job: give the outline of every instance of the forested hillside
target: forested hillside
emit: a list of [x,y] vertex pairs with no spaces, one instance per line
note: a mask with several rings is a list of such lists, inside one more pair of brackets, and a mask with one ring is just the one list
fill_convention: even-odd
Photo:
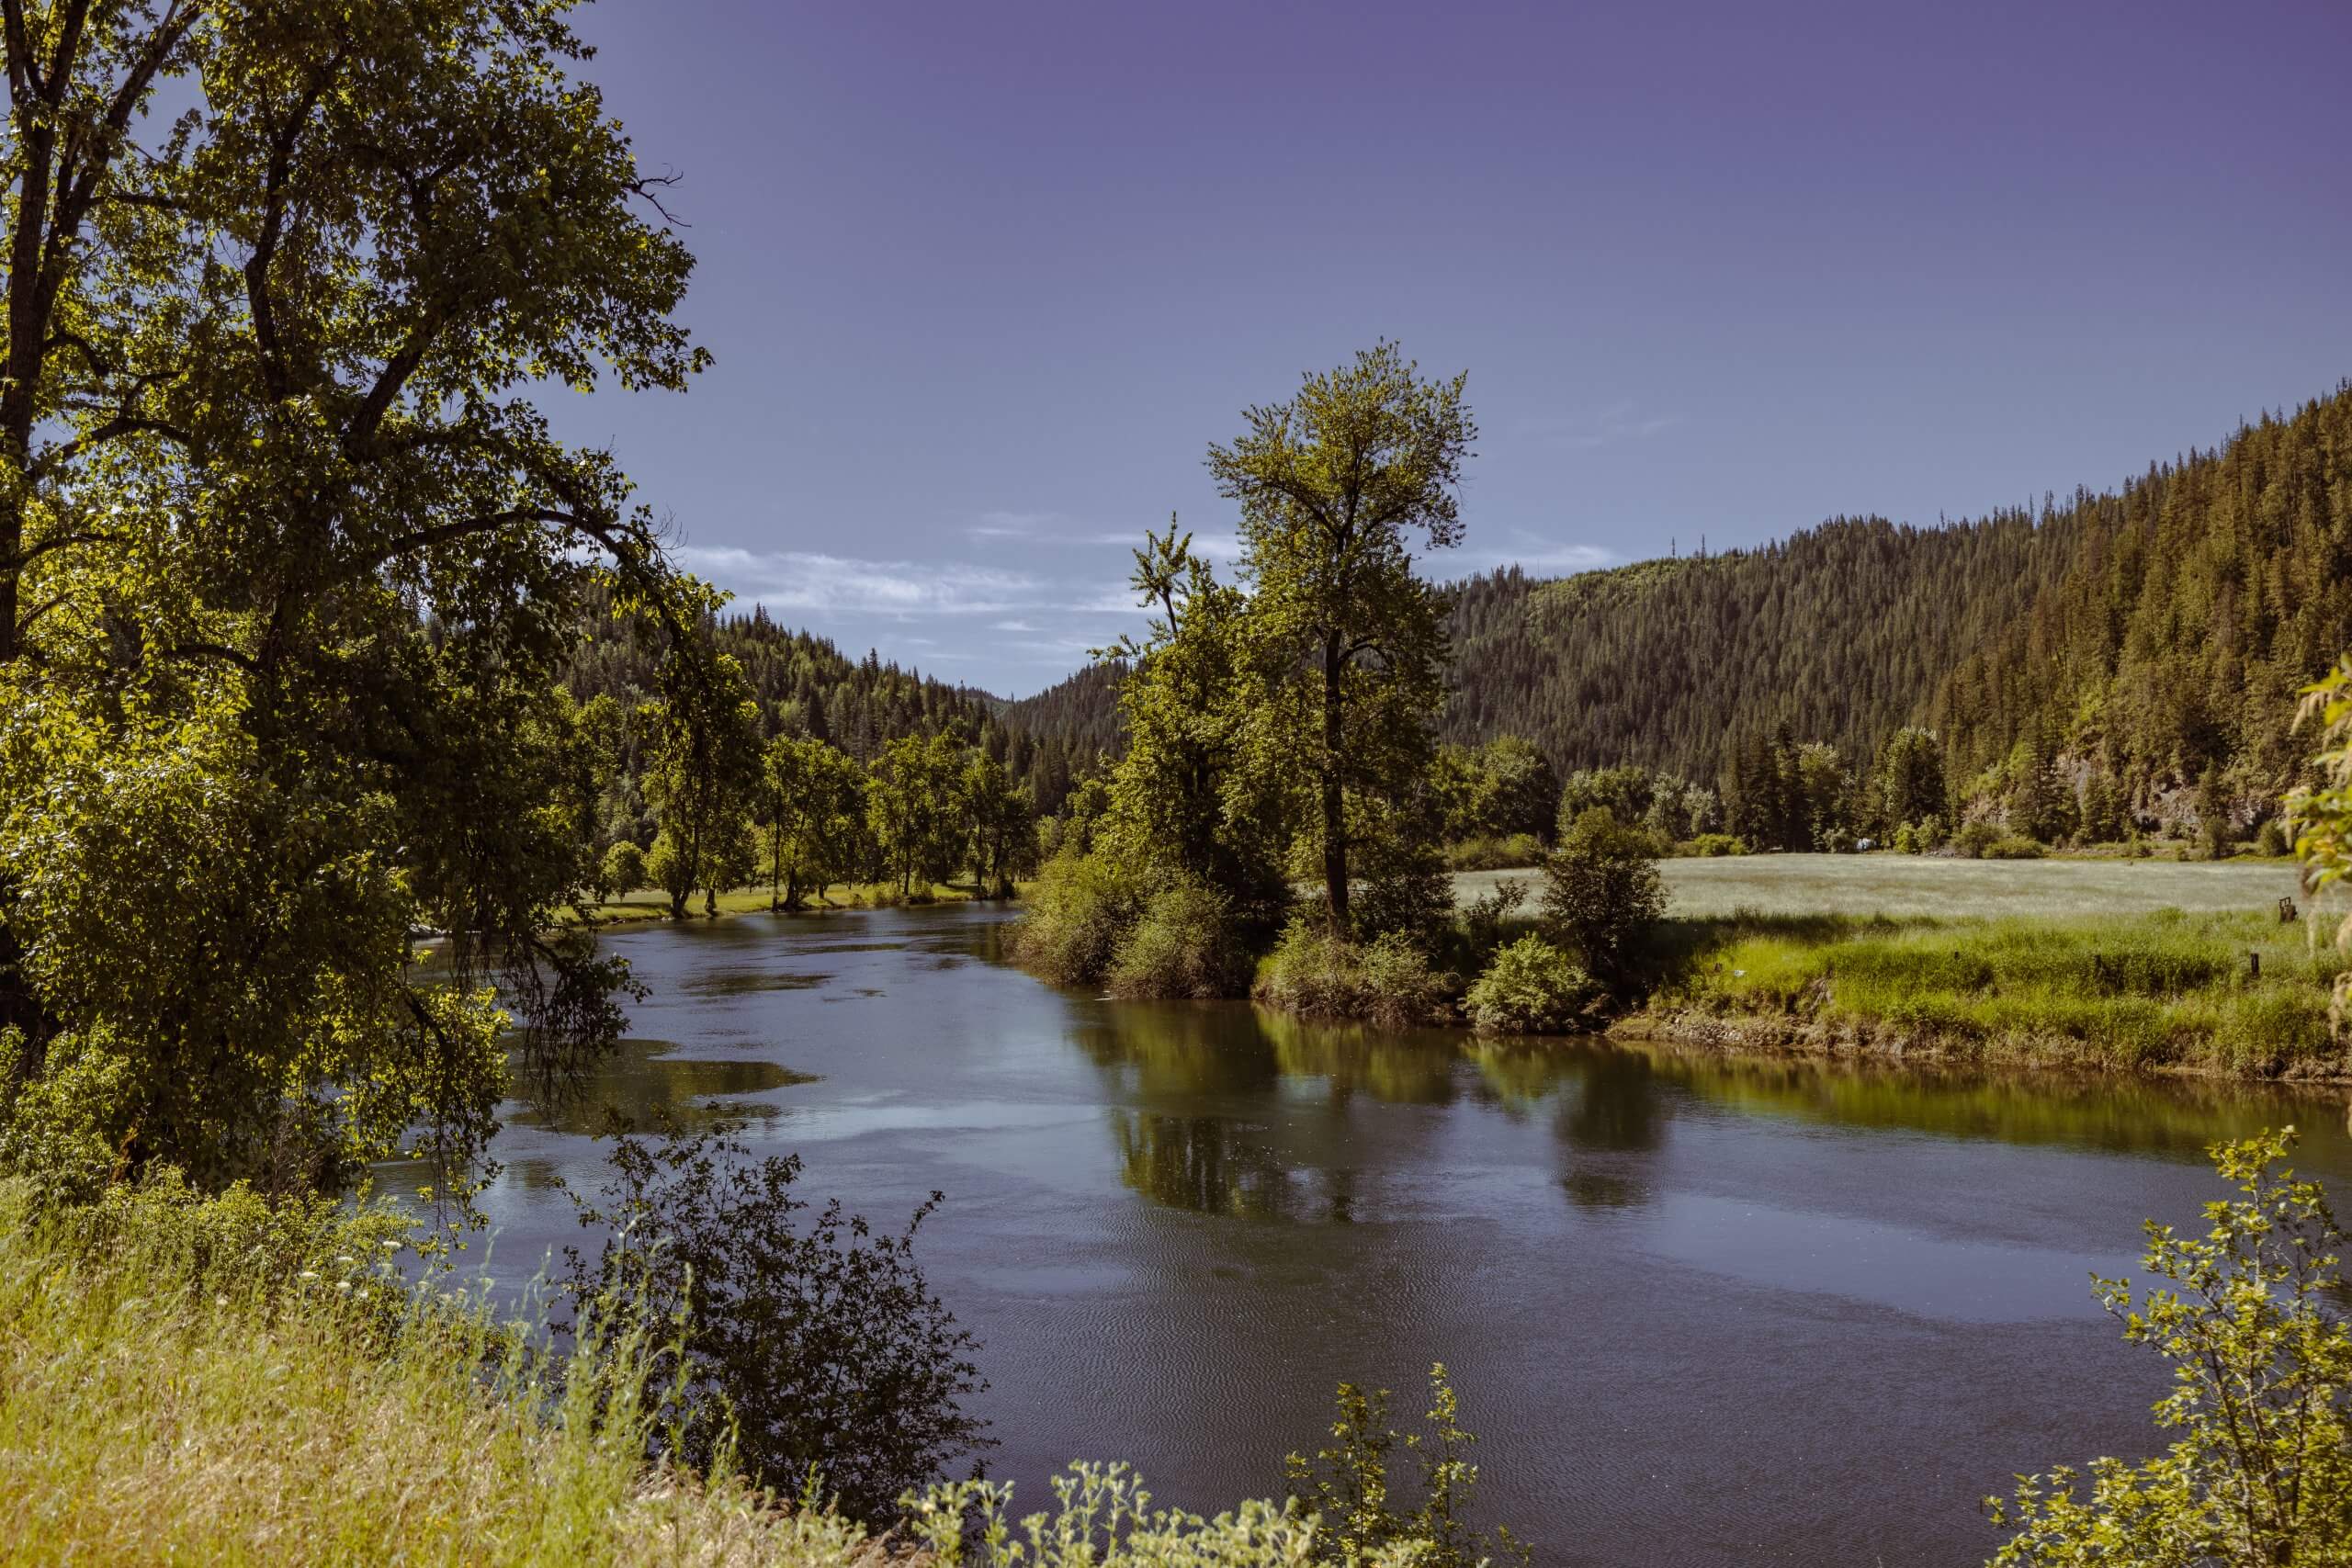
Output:
[[2236,800],[2267,799],[2290,781],[2303,749],[2289,735],[2293,694],[2352,639],[2352,388],[2241,431],[2222,447],[2154,468],[2117,492],[2079,491],[2065,503],[1928,529],[1840,518],[1758,549],[1663,560],[1545,582],[1510,570],[1459,585],[1448,738],[1468,740],[1510,731],[1532,736],[1564,771],[1634,761],[1703,781],[1724,777],[1741,745],[1777,732],[1836,744],[1848,759],[1867,759],[1898,727],[1919,723],[1942,734],[1962,799],[2000,800],[2027,769],[2048,763],[2085,788],[2103,780],[2151,826],[2200,785]]
[[[854,661],[826,638],[779,626],[756,606],[750,614],[721,616],[709,628],[714,648],[737,660],[759,702],[763,734],[797,733],[826,740],[864,764],[892,739],[952,732],[1002,763],[1017,781],[1028,785],[1040,811],[1057,811],[1074,776],[1082,776],[1099,750],[1094,729],[1024,722],[1014,705],[973,688],[953,686],[883,660],[874,651]],[[589,615],[590,637],[567,662],[566,682],[575,697],[610,696],[627,705],[655,693],[660,652],[655,637],[642,625],[612,615],[600,604]]]
[[1664,559],[1547,581],[1511,569],[1458,584],[1453,619],[1453,694],[1444,724],[1448,738],[1464,741],[1510,731],[1532,738],[1563,771],[1634,762],[1707,782],[1722,774],[1738,738],[1785,729],[1801,739],[1830,741],[1849,757],[1867,756],[1883,736],[1925,713],[1948,673],[2000,625],[2021,615],[2063,565],[2065,522],[2013,513],[1936,529],[1895,525],[1880,519],[1838,519],[1754,550]]

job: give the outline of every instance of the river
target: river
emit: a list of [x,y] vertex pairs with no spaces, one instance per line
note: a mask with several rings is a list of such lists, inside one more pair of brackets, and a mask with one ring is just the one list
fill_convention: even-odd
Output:
[[[1239,1004],[1119,1004],[1049,988],[1001,962],[1002,912],[946,907],[638,927],[609,938],[652,992],[633,1012],[634,1039],[593,1092],[628,1111],[743,1117],[753,1147],[805,1156],[804,1190],[895,1224],[934,1187],[947,1194],[918,1246],[930,1281],[982,1342],[991,1474],[1017,1483],[1016,1511],[1043,1505],[1046,1474],[1075,1457],[1134,1461],[1163,1501],[1210,1511],[1278,1490],[1282,1456],[1320,1440],[1338,1381],[1385,1384],[1417,1416],[1430,1361],[1450,1367],[1482,1467],[1484,1511],[1533,1540],[1542,1563],[1980,1562],[1996,1540],[1978,1505],[2018,1471],[2156,1447],[2146,1407],[2164,1387],[2160,1362],[2122,1344],[2090,1296],[2089,1273],[2132,1272],[2143,1218],[2189,1224],[2220,1188],[2202,1160],[2206,1143],[2288,1119],[2307,1129],[2303,1168],[2352,1175],[2341,1103],[2208,1087],[1932,1077],[1591,1044],[1475,1048],[1458,1032],[1378,1033],[1305,1027]],[[493,1273],[515,1280],[580,1234],[554,1178],[593,1185],[602,1169],[594,1111],[512,1104],[492,1152],[506,1167],[487,1197]]]

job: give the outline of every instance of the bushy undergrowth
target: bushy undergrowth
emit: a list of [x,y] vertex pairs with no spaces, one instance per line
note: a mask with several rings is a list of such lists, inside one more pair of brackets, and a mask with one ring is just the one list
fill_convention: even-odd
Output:
[[1111,995],[1130,999],[1204,999],[1240,996],[1247,988],[1251,966],[1228,900],[1211,889],[1180,885],[1156,893],[1117,947],[1105,979]]
[[1882,1026],[1946,1045],[2056,1051],[2086,1065],[2114,1067],[2186,1066],[2250,1075],[2337,1070],[2346,1059],[2328,1014],[2336,955],[2311,951],[2301,930],[2253,913],[2186,916],[2176,910],[2132,917],[1939,920],[1743,917],[1727,921],[1671,923],[1664,987],[1653,1006]]
[[1125,1000],[1230,998],[1246,994],[1251,971],[1249,934],[1226,897],[1212,889],[1182,879],[1155,885],[1102,852],[1057,854],[1025,897],[1026,910],[1011,935],[1011,951],[1016,962],[1054,984],[1102,985]]
[[1410,938],[1393,932],[1362,944],[1335,935],[1322,925],[1302,919],[1293,920],[1272,953],[1260,964],[1252,994],[1260,1001],[1302,1017],[1335,1021],[1360,1021],[1402,1028],[1441,1021],[1447,1016],[1453,977],[1434,968]]
[[575,1194],[582,1222],[606,1235],[594,1256],[568,1248],[570,1296],[591,1313],[598,1301],[628,1301],[650,1324],[683,1324],[679,1343],[641,1371],[647,1402],[674,1383],[677,1406],[662,1449],[699,1472],[728,1457],[756,1479],[791,1488],[812,1477],[839,1511],[882,1525],[895,1517],[898,1498],[989,1441],[964,1403],[987,1388],[970,1358],[978,1347],[930,1287],[912,1255],[916,1231],[944,1197],[935,1191],[898,1235],[877,1230],[834,1201],[819,1208],[797,1195],[797,1156],[756,1157],[724,1130],[714,1135],[674,1135],[657,1145],[624,1136],[608,1157],[613,1175],[593,1201]]
[[1128,931],[1144,912],[1146,890],[1106,856],[1066,851],[1047,863],[1025,899],[1025,911],[1010,938],[1015,961],[1054,984],[1091,985],[1106,976]]
[[1539,935],[1530,934],[1501,947],[1465,995],[1463,1009],[1479,1032],[1557,1033],[1590,1030],[1602,1021],[1607,994],[1573,957]]
[[1504,836],[1479,836],[1447,844],[1442,852],[1445,868],[1452,872],[1531,868],[1541,864],[1546,852],[1541,840],[1534,834],[1520,833]]

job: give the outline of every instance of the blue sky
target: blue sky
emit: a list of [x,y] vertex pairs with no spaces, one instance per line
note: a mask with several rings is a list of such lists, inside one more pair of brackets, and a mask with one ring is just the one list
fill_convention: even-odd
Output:
[[603,393],[554,409],[567,435],[613,445],[696,570],[785,621],[1008,695],[1048,685],[1136,620],[1122,587],[1130,544],[1173,512],[1214,545],[1232,533],[1200,459],[1256,403],[1386,335],[1436,373],[1464,369],[1483,434],[1464,496],[1468,541],[1424,568],[1445,578],[1513,560],[1544,572],[1765,540],[1842,513],[1931,523],[2123,478],[2352,375],[2352,7],[2335,4],[1790,5],[753,4],[741,0],[602,0],[581,18],[602,55],[590,68],[650,169],[671,168],[699,270],[684,313],[718,362],[685,398]]

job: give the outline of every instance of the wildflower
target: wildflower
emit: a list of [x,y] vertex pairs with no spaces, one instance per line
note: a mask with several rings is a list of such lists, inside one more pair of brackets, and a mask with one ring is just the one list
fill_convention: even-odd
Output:
[[348,1265],[356,1263],[356,1259],[351,1254],[338,1254],[337,1261]]
[[304,1269],[299,1274],[298,1278],[304,1280],[317,1280],[319,1276],[315,1270]]
[[339,1292],[349,1292],[352,1288],[350,1281],[347,1280],[338,1281],[337,1288]]
[[226,1309],[230,1304],[230,1298],[224,1293],[216,1296],[216,1306]]
[[383,1247],[388,1251],[397,1252],[402,1244],[399,1241],[388,1239],[382,1243]]

